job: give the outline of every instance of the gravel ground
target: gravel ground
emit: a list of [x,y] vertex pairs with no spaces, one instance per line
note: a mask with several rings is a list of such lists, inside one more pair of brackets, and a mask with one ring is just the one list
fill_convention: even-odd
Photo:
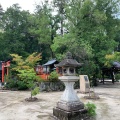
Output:
[[[39,98],[37,102],[26,102],[25,99],[26,98],[30,97],[30,92],[28,91],[14,91],[0,90],[0,120],[53,120],[52,116],[53,108],[54,107],[55,107],[57,102],[60,98],[63,92],[42,92],[35,97]],[[120,120],[120,83],[114,83],[116,84],[109,83],[105,83],[105,85],[99,84],[96,88],[95,86],[94,90],[97,95],[99,95],[100,99],[93,100],[89,100],[84,98],[87,94],[85,94],[77,93],[79,98],[81,99],[81,101],[85,103],[90,102],[94,103],[97,107],[97,114],[95,118],[97,120]],[[78,91],[80,90],[75,90]]]

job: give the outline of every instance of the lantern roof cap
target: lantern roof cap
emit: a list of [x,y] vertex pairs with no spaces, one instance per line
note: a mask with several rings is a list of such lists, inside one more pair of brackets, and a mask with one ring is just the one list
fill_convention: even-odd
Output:
[[65,66],[70,67],[68,66],[73,67],[77,67],[82,66],[82,63],[78,63],[75,59],[72,58],[72,54],[69,52],[67,52],[66,55],[65,59],[60,62],[59,64],[55,64],[56,67],[61,67]]

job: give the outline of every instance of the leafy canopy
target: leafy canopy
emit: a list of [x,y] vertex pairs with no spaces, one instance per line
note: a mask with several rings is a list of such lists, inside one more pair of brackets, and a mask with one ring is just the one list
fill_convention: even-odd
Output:
[[35,72],[34,67],[35,66],[37,62],[41,60],[41,54],[39,54],[35,52],[36,53],[34,53],[30,55],[25,59],[21,58],[23,57],[16,54],[11,54],[11,55],[13,58],[13,62],[14,62],[17,64],[11,69],[18,72],[16,73],[18,77],[18,78],[20,81],[24,81],[27,85],[27,86],[31,91],[31,99],[32,97],[32,96],[38,94],[39,90],[38,86],[37,88],[35,82],[37,81],[39,82],[41,80],[39,76],[37,76]]
[[112,54],[107,54],[105,57],[106,62],[105,60],[105,66],[110,67],[111,67],[112,63],[116,61],[119,62],[120,62],[120,52],[115,52]]
[[42,57],[41,58],[41,54],[39,54],[36,52],[35,52],[30,55],[25,59],[21,58],[23,57],[16,54],[10,54],[13,58],[13,60],[11,61],[15,62],[16,66],[12,68],[12,69],[16,71],[25,70],[34,69],[34,67],[38,61],[40,61]]

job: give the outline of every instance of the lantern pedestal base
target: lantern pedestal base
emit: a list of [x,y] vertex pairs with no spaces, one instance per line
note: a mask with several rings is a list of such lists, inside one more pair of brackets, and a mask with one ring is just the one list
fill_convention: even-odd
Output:
[[79,110],[84,109],[84,104],[81,102],[80,101],[72,102],[59,101],[58,103],[57,101],[57,108],[70,112],[71,111],[75,111]]
[[86,109],[82,109],[75,111],[66,111],[56,107],[57,108],[53,108],[53,116],[58,120],[82,120],[80,119],[85,118],[85,113],[86,115],[87,111]]

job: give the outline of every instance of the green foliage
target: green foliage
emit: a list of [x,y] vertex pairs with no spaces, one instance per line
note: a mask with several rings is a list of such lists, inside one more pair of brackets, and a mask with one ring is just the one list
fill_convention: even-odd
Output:
[[119,63],[120,59],[120,52],[115,52],[112,54],[107,54],[105,57],[105,66],[110,67],[111,67],[111,66],[114,61],[118,61]]
[[16,64],[12,69],[13,71],[17,71],[17,74],[18,80],[24,81],[26,84],[30,81],[35,81],[39,80],[40,82],[39,78],[40,79],[36,74],[34,68],[35,65],[38,60],[39,62],[41,58],[40,54],[37,54],[36,52],[30,55],[25,59],[21,58],[23,57],[16,54],[11,54],[12,58],[13,56],[13,60]]
[[8,82],[10,78],[8,74],[7,76],[5,73],[4,80],[6,82]]
[[53,8],[56,8],[56,15],[59,28],[59,34],[63,35],[65,33],[66,29],[66,24],[65,19],[66,21],[66,14],[65,9],[66,3],[69,1],[63,0],[53,0]]
[[28,81],[27,85],[30,90],[33,91],[31,90],[35,88],[35,82],[33,81]]
[[73,56],[78,59],[81,60],[79,59],[83,59],[87,57],[87,56],[91,57],[93,56],[92,53],[92,49],[90,45],[87,41],[83,41],[85,42],[77,40],[75,35],[71,33],[69,34],[64,34],[63,36],[59,36],[55,37],[54,42],[53,40],[54,44],[51,45],[51,47],[55,54],[57,59],[59,59],[59,60],[63,58],[65,53],[68,51],[72,52]]
[[[116,3],[120,1],[108,0],[93,0],[95,1],[89,0],[83,0],[85,1],[79,0],[73,0],[68,2],[65,9],[66,13],[66,17],[68,18],[69,32],[69,34],[73,36],[69,39],[65,39],[65,35],[59,39],[56,40],[54,44],[56,47],[57,54],[61,54],[61,55],[68,50],[72,52],[74,56],[75,59],[76,57],[78,61],[85,63],[82,73],[88,72],[89,75],[92,74],[92,76],[96,77],[100,68],[101,67],[102,67],[105,61],[105,55],[113,52],[118,43],[114,40],[115,38],[116,33],[119,29],[115,16],[114,16],[118,9],[118,4]],[[60,49],[59,51],[60,46],[62,48],[60,42],[63,40],[65,48],[65,49]],[[55,45],[58,41],[59,43],[60,44]],[[88,71],[90,66],[91,70],[89,71]],[[55,50],[54,46],[53,51]],[[112,24],[111,26],[109,25]]]
[[20,90],[24,90],[28,89],[27,85],[24,81],[10,80],[8,82],[7,80],[5,87],[8,89],[13,89]]
[[9,82],[8,80],[5,86],[6,88],[11,89],[12,88],[17,89],[18,86],[17,81],[13,80],[9,80]]
[[40,89],[39,87],[36,87],[36,83],[33,81],[28,81],[27,87],[31,90],[31,98],[39,93]]
[[19,80],[23,81],[27,83],[29,81],[37,81],[37,77],[38,78],[34,70],[35,69],[29,69],[27,70],[18,70],[19,73],[18,74]]
[[85,107],[88,111],[88,115],[91,116],[95,116],[96,114],[96,108],[95,104],[88,102],[89,103],[85,104]]
[[49,57],[53,57],[53,53],[50,47],[53,41],[54,37],[55,35],[56,37],[56,32],[58,27],[57,26],[57,20],[56,20],[57,18],[53,16],[52,17],[52,13],[51,6],[46,2],[41,5],[36,5],[36,10],[35,15],[31,16],[30,21],[32,26],[29,30],[31,34],[32,34],[37,37],[39,47],[41,52],[42,52],[42,57],[43,55],[44,59],[48,58],[49,60]]
[[18,55],[19,54],[10,54],[13,59],[12,61],[15,62],[16,66],[15,66],[11,69],[17,71],[21,70],[25,70],[32,69],[35,65],[37,62],[41,60],[41,54],[40,54],[36,52],[35,52],[31,54],[26,58],[24,59],[23,57]]
[[27,84],[23,81],[17,81],[17,86],[18,90],[24,90],[28,89],[28,88]]
[[[17,64],[13,66],[12,70],[17,72],[16,73],[16,74],[18,81],[17,80],[18,89],[21,90],[28,88],[31,90],[31,98],[32,96],[32,90],[34,89],[36,85],[35,83],[37,80],[39,83],[41,79],[39,79],[41,78],[37,76],[35,72],[34,67],[37,61],[40,61],[41,57],[41,55],[36,53],[36,52],[30,55],[25,59],[21,58],[23,57],[16,54],[11,54],[12,58],[13,56],[13,61]],[[37,91],[36,89],[35,91]]]
[[[117,15],[119,14],[119,5],[120,1],[118,0],[59,0],[53,0],[52,6],[49,2],[45,1],[41,4],[37,4],[35,9],[35,13],[29,13],[28,11],[22,10],[18,4],[14,4],[5,11],[4,12],[1,8],[0,15],[0,57],[3,61],[7,60],[12,57],[8,55],[12,53],[21,55],[19,56],[13,56],[21,61],[16,64],[19,64],[17,68],[14,69],[15,72],[20,69],[20,70],[25,68],[28,69],[34,65],[34,60],[32,63],[28,63],[33,60],[32,57],[26,61],[22,58],[25,58],[32,53],[36,51],[42,53],[42,63],[44,63],[50,59],[56,57],[59,61],[63,58],[65,53],[68,51],[72,52],[74,58],[79,62],[85,63],[82,70],[82,74],[87,73],[88,75],[95,76],[99,70],[104,64],[106,62],[105,55],[111,54],[115,50],[119,50],[120,38],[119,32],[120,30],[120,20]],[[55,9],[55,15],[53,13]],[[13,61],[16,62],[18,61]],[[90,66],[90,71],[89,69]]]
[[[30,34],[28,37],[28,30],[30,23],[29,25],[28,17],[30,16],[29,12],[25,11],[21,11],[21,9],[19,5],[18,4],[14,4],[5,11],[2,18],[2,30],[4,31],[3,33],[4,41],[1,42],[4,44],[4,49],[3,53],[7,56],[5,57],[9,56],[10,53],[15,53],[23,55],[23,56],[31,52],[32,51],[29,51],[33,49],[28,49],[27,45],[28,47],[28,44],[30,48],[34,48],[33,47],[29,41],[33,41],[34,45],[35,43],[32,39]],[[1,50],[1,46],[0,48]]]
[[118,81],[120,81],[120,74],[118,73],[119,74],[115,74],[115,79]]
[[55,71],[54,71],[50,73],[49,80],[52,81],[58,81],[58,77],[59,77],[58,73]]
[[32,93],[32,96],[34,96],[38,94],[40,90],[39,87],[35,87],[32,91],[31,95]]

